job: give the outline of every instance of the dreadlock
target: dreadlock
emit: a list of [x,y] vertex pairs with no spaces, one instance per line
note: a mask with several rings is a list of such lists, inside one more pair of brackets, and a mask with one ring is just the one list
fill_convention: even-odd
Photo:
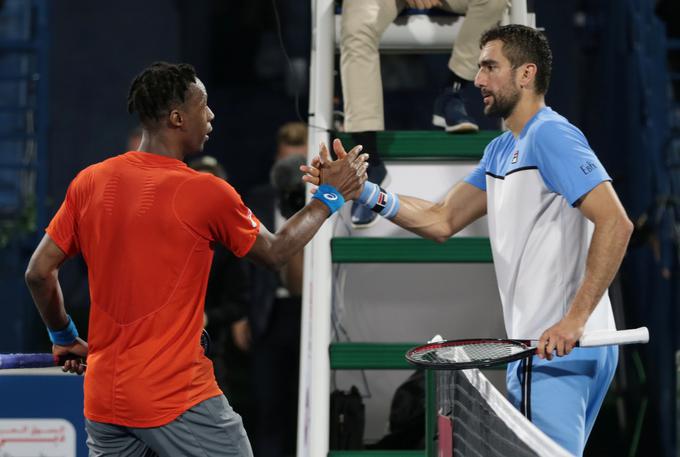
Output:
[[137,112],[143,124],[159,120],[169,112],[171,108],[184,102],[186,92],[190,85],[195,82],[196,76],[195,68],[188,64],[173,64],[165,62],[155,62],[144,70],[132,81],[127,100],[128,112],[131,114]]

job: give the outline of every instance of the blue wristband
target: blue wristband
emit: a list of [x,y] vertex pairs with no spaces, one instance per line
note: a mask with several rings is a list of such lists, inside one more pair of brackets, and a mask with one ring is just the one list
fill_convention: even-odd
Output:
[[374,183],[369,181],[365,181],[364,186],[362,192],[357,200],[361,204],[370,208],[373,208],[377,202],[380,187]]
[[343,206],[345,202],[344,198],[333,186],[326,184],[321,184],[318,188],[312,198],[319,200],[329,207],[330,213],[329,217]]
[[74,343],[78,337],[78,333],[76,328],[70,316],[67,315],[69,322],[67,326],[61,330],[55,331],[48,329],[49,337],[53,344],[62,346],[66,346],[70,345]]
[[363,205],[378,213],[382,216],[388,219],[393,219],[399,211],[400,204],[398,195],[383,189],[379,186],[369,181],[366,181],[362,192],[357,201]]

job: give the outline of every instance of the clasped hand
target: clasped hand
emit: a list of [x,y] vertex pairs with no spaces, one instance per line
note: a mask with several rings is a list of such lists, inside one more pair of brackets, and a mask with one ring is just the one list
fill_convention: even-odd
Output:
[[321,143],[319,155],[313,158],[311,165],[301,165],[300,170],[305,174],[302,179],[315,186],[326,184],[333,186],[341,193],[346,200],[356,199],[361,193],[363,185],[367,178],[366,172],[368,165],[367,161],[368,157],[367,153],[360,154],[362,148],[361,144],[346,152],[340,140],[336,138],[333,142],[333,149],[338,159],[333,161],[325,144]]

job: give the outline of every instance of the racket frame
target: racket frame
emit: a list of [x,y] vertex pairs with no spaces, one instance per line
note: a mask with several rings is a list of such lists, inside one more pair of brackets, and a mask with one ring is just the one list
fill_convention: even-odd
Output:
[[[434,342],[415,347],[406,352],[405,356],[408,362],[417,366],[438,370],[459,370],[475,368],[487,368],[531,357],[536,351],[536,347],[531,346],[531,341],[527,340],[483,338],[479,339],[469,339],[447,340],[438,342]],[[454,362],[428,361],[416,358],[414,354],[421,354],[432,350],[449,347],[457,347],[465,345],[485,344],[502,343],[516,347],[521,347],[523,350],[514,354],[502,357],[482,359],[473,361],[459,362]]]

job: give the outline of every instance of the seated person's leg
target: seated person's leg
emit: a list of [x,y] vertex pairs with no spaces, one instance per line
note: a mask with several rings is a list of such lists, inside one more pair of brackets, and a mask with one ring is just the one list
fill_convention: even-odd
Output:
[[477,131],[478,127],[475,121],[468,116],[463,99],[460,92],[469,82],[473,81],[477,71],[477,61],[480,53],[479,42],[481,34],[499,23],[507,6],[507,0],[446,0],[446,9],[458,14],[465,15],[461,28],[454,44],[452,54],[449,63],[450,77],[445,87],[435,101],[433,119],[433,124],[440,127],[451,133]]
[[[386,28],[391,24],[405,5],[404,0],[345,0],[343,3],[341,41],[341,77],[344,103],[345,131],[352,133],[353,143],[364,145],[364,152],[369,153],[368,180],[380,185],[386,177],[386,168],[378,153],[376,145],[376,131],[384,131],[383,93],[380,66],[379,40]],[[352,211],[352,223],[357,228],[367,227],[377,219],[377,215],[363,206],[353,202]]]
[[374,131],[384,130],[383,98],[380,65],[379,40],[385,30],[394,20],[404,5],[404,1],[392,0],[344,0],[343,5],[341,23],[341,76],[344,104],[345,130],[349,132]]

